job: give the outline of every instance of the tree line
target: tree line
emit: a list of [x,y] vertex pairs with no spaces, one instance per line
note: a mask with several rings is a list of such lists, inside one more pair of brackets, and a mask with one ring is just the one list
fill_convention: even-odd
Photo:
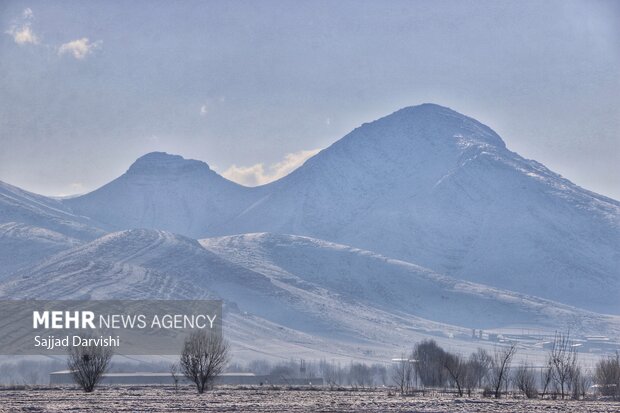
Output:
[[[541,397],[583,399],[593,383],[600,395],[620,400],[620,355],[609,356],[598,361],[592,371],[582,368],[579,362],[577,348],[571,340],[569,334],[556,333],[542,367],[535,367],[529,363],[513,366],[513,361],[518,350],[515,343],[498,346],[491,352],[480,348],[466,356],[445,350],[431,339],[416,343],[411,352],[402,354],[389,364],[353,362],[344,364],[322,360],[317,362],[295,361],[272,363],[262,360],[253,361],[246,366],[234,364],[228,368],[238,372],[245,371],[279,377],[285,383],[287,378],[320,377],[328,388],[347,386],[360,389],[382,386],[394,388],[403,395],[411,394],[420,389],[433,388],[443,389],[451,387],[460,397],[480,390],[486,396],[500,398],[511,390],[516,390],[528,398]],[[188,336],[184,343],[178,363],[174,363],[169,370],[176,387],[180,376],[184,376],[195,385],[198,393],[202,393],[212,387],[218,376],[224,372],[230,362],[230,346],[223,337],[199,331]],[[92,346],[69,348],[68,366],[76,383],[86,392],[92,392],[109,367],[112,353],[108,348]]]
[[498,347],[491,353],[481,348],[467,357],[444,350],[433,340],[425,340],[415,345],[412,352],[395,360],[392,370],[392,382],[402,394],[407,394],[420,387],[441,388],[454,388],[459,396],[466,394],[471,395],[474,390],[481,389],[484,395],[499,398],[510,390],[516,390],[528,398],[536,398],[541,397],[583,399],[593,384],[600,395],[620,399],[620,355],[609,356],[598,361],[592,371],[584,368],[579,364],[577,347],[571,339],[569,333],[556,333],[542,367],[536,367],[528,362],[513,367],[513,360],[517,351],[516,343]]

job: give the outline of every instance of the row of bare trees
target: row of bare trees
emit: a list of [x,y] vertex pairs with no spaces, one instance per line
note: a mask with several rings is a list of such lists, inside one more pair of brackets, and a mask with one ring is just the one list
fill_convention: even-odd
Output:
[[[331,387],[345,385],[361,388],[393,384],[404,395],[419,387],[434,388],[453,387],[459,395],[471,394],[474,389],[484,389],[485,394],[498,398],[508,391],[510,386],[522,392],[527,398],[554,397],[579,399],[585,396],[593,382],[601,395],[620,399],[620,354],[599,360],[592,375],[589,371],[583,371],[578,362],[578,354],[569,334],[556,333],[543,367],[536,368],[528,363],[512,368],[512,362],[517,350],[514,344],[497,347],[492,354],[481,348],[467,357],[445,351],[434,340],[426,340],[416,344],[411,352],[395,360],[389,372],[383,365],[353,362],[343,366],[323,360],[317,363],[303,363],[306,374],[322,377],[325,383]],[[176,386],[182,375],[195,384],[198,393],[202,393],[213,385],[214,381],[224,370],[229,360],[229,344],[220,336],[199,332],[192,333],[185,341],[179,361],[170,371]],[[76,383],[87,392],[92,392],[109,367],[112,354],[110,348],[93,346],[69,347],[68,366]],[[252,369],[259,373],[293,377],[297,376],[296,362],[283,363],[272,365],[264,362],[255,362]]]
[[396,359],[392,369],[392,380],[401,393],[405,394],[418,385],[418,379],[422,386],[427,387],[442,388],[448,386],[454,387],[459,395],[471,394],[474,389],[486,385],[491,390],[495,397],[500,397],[508,382],[510,367],[514,355],[516,351],[516,346],[498,347],[492,355],[481,348],[466,358],[458,354],[454,354],[444,350],[433,340],[426,340],[415,345],[413,351],[408,355],[403,354],[400,358]]
[[[224,370],[229,360],[229,344],[221,335],[209,334],[203,330],[194,331],[185,339],[179,362],[174,364],[171,368],[171,374],[176,389],[181,374],[194,383],[200,394],[212,386],[215,380]],[[68,367],[75,382],[86,392],[92,392],[108,370],[113,353],[110,347],[91,345],[87,346],[69,346],[68,351]]]
[[247,364],[240,364],[234,363],[229,365],[229,370],[237,372],[246,372],[268,376],[281,383],[295,383],[294,379],[303,378],[308,379],[321,378],[324,384],[332,389],[348,386],[354,389],[366,389],[389,385],[388,369],[385,364],[379,363],[369,364],[355,361],[345,362],[324,359],[318,360],[292,359],[283,361],[271,362],[265,359],[252,361]]
[[471,394],[473,389],[484,389],[485,394],[499,398],[511,387],[519,391],[528,398],[544,397],[581,399],[585,397],[592,384],[596,383],[600,395],[620,398],[620,354],[600,360],[596,365],[594,375],[589,371],[584,371],[578,362],[577,347],[570,338],[570,334],[556,333],[547,356],[545,366],[536,368],[528,362],[512,368],[512,362],[517,350],[515,344],[499,347],[491,354],[483,349],[479,349],[468,357],[444,351],[434,340],[426,340],[416,344],[412,352],[395,360],[391,374],[392,382],[402,394],[407,394],[418,385],[418,379],[421,386],[434,388],[453,387],[459,395]]

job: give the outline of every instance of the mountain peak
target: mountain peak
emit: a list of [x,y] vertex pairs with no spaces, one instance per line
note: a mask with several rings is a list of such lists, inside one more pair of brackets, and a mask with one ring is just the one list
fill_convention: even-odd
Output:
[[417,111],[438,112],[446,112],[459,113],[447,107],[433,103],[427,102],[418,105],[408,106],[401,109],[398,111]]
[[198,170],[210,170],[209,165],[202,161],[191,159],[186,159],[179,155],[175,155],[164,152],[152,152],[144,155],[137,159],[130,167],[127,172],[129,174],[150,174],[166,172],[178,172],[176,173]]
[[404,107],[385,117],[390,117],[394,115],[405,116],[417,116],[419,117],[423,115],[428,116],[449,116],[466,119],[473,119],[454,110],[448,107],[433,103],[421,103],[423,104],[408,106]]
[[505,144],[501,137],[490,128],[476,120],[447,107],[432,103],[425,103],[403,108],[370,124],[379,128],[390,128],[405,131],[407,135],[423,137],[434,140],[441,139],[458,139],[460,144],[476,143],[494,146],[500,148],[506,148]]

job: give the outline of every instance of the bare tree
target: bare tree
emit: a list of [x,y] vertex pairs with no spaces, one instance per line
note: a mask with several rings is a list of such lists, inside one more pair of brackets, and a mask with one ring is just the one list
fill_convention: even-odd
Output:
[[471,396],[472,392],[478,385],[478,380],[476,370],[476,366],[470,358],[466,363],[466,372],[464,380],[464,386],[468,396]]
[[395,385],[399,388],[401,395],[407,394],[412,386],[413,377],[415,373],[414,368],[414,360],[407,356],[403,353],[400,358],[394,361],[391,372],[391,378]]
[[[107,370],[113,354],[111,347],[99,346],[90,344],[83,346],[69,346],[68,351],[68,368],[71,372],[74,381],[86,392],[92,392]],[[82,342],[93,343],[91,334],[82,336]]]
[[469,358],[468,380],[471,381],[470,386],[481,388],[485,379],[488,375],[492,362],[492,357],[487,351],[479,347],[476,352],[471,354]]
[[322,377],[332,390],[336,387],[342,384],[344,380],[344,375],[343,370],[339,363],[337,364],[328,362],[324,359],[319,362],[319,371]]
[[528,399],[537,398],[538,396],[538,390],[536,384],[536,377],[534,373],[533,369],[531,365],[523,365],[516,368],[513,375],[513,381],[516,386]]
[[282,381],[290,384],[297,375],[297,366],[295,360],[290,360],[287,362],[281,362],[275,365],[271,370],[269,374],[270,376],[277,377]]
[[265,375],[269,373],[272,367],[270,362],[266,360],[254,360],[250,362],[248,366],[248,370],[256,374],[261,375]]
[[502,387],[508,386],[510,366],[513,358],[517,350],[516,345],[513,344],[508,347],[496,348],[493,358],[489,376],[489,382],[492,387],[493,393],[495,398],[501,398]]
[[606,359],[599,360],[596,365],[594,377],[600,393],[605,396],[612,396],[617,399],[620,395],[620,355],[617,351],[614,357],[609,357]]
[[388,384],[387,373],[387,369],[385,365],[378,363],[373,363],[370,367],[373,385],[376,386],[380,384],[384,386]]
[[542,369],[540,375],[541,375],[540,379],[542,387],[541,398],[544,398],[545,396],[548,392],[552,379],[552,368],[550,364],[548,363],[546,367]]
[[587,371],[582,371],[581,367],[577,365],[571,375],[571,380],[572,382],[570,387],[572,391],[571,396],[572,399],[577,400],[585,398],[588,390],[592,382],[591,374]]
[[222,372],[229,360],[229,344],[221,335],[209,334],[203,330],[199,330],[192,333],[186,338],[180,359],[180,365],[182,373],[190,380],[196,384],[198,393],[202,394]]
[[572,382],[572,375],[574,374],[577,364],[577,355],[575,347],[572,344],[569,333],[565,334],[560,333],[556,333],[551,351],[548,358],[548,363],[551,368],[551,377],[560,393],[562,399],[569,393]]
[[169,371],[174,384],[175,392],[179,391],[178,390],[178,383],[180,378],[179,375],[179,367],[178,363],[171,363]]
[[446,353],[443,365],[448,374],[450,381],[456,386],[457,390],[459,396],[463,396],[463,389],[465,382],[467,374],[467,363],[463,361],[461,356],[456,354]]
[[357,387],[365,388],[372,386],[372,377],[371,370],[366,364],[360,363],[352,363],[350,367],[350,374],[351,384]]
[[444,360],[446,353],[434,340],[425,340],[420,343],[416,344],[413,354],[413,358],[417,360],[417,368],[420,379],[424,386],[437,387],[445,386],[447,379],[447,373],[444,367]]

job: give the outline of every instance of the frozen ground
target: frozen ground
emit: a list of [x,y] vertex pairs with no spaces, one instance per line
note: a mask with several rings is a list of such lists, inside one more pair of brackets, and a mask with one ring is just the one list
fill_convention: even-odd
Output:
[[94,394],[86,394],[74,389],[0,390],[0,412],[182,412],[204,411],[231,412],[379,412],[520,412],[620,412],[620,403],[607,401],[532,401],[517,399],[506,399],[498,400],[475,398],[457,398],[446,396],[402,397],[389,395],[387,390],[367,391],[289,390],[224,388],[199,396],[191,388],[182,388],[176,394],[172,388],[132,386],[100,388]]

